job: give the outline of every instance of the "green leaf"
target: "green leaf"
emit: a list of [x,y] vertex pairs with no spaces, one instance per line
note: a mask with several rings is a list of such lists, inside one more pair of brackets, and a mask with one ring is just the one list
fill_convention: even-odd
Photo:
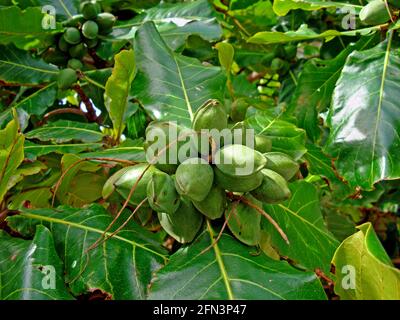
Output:
[[324,112],[329,108],[332,99],[332,95],[348,55],[355,50],[362,50],[374,43],[375,37],[365,37],[355,44],[351,44],[345,49],[335,58],[331,60],[312,59],[305,64],[298,80],[295,92],[288,108],[290,113],[295,115],[299,126],[305,129],[309,137],[313,141],[317,141],[320,136],[321,132],[319,125],[319,113]]
[[63,265],[56,252],[52,236],[48,229],[43,226],[38,226],[33,240],[25,240],[9,236],[8,234],[1,230],[0,231],[0,300],[69,300],[74,298],[68,292],[65,285],[63,275]]
[[33,189],[24,190],[19,193],[13,195],[10,200],[7,207],[11,210],[17,210],[24,207],[25,203],[29,203],[29,208],[45,208],[50,207],[50,200],[52,196],[52,191],[51,193],[50,187],[36,187]]
[[172,52],[162,39],[156,29],[153,23],[148,22],[138,29],[135,40],[135,47],[138,73],[133,85],[133,91],[144,106],[146,110],[154,119],[178,121],[180,123],[187,126],[191,126],[191,121],[196,110],[207,100],[211,98],[222,99],[225,85],[225,77],[220,68],[203,66],[198,60],[180,55]]
[[57,77],[58,72],[58,68],[53,65],[45,63],[42,59],[35,59],[29,52],[18,49],[12,46],[6,46],[0,45],[0,80],[10,83],[23,84],[39,84],[53,80]]
[[13,120],[7,124],[6,128],[0,131],[0,203],[2,203],[5,195],[9,188],[10,181],[16,173],[19,166],[22,162],[24,158],[24,136],[20,133],[17,120]]
[[[23,209],[19,215],[7,218],[9,225],[23,233],[29,232],[35,224],[42,223],[49,226],[54,238],[56,249],[65,266],[65,277],[72,294],[76,296],[92,292],[97,289],[107,294],[110,298],[119,299],[144,299],[147,292],[147,286],[150,281],[152,273],[165,262],[165,252],[154,235],[133,223],[131,223],[116,235],[89,252],[87,257],[85,252],[104,232],[112,220],[112,216],[100,205],[94,204],[84,208],[76,209],[63,206],[56,209],[41,209],[33,210]],[[108,235],[124,222],[120,220],[106,235]]]
[[61,154],[71,153],[75,154],[80,153],[86,151],[86,152],[99,149],[104,145],[101,143],[82,143],[60,144],[47,144],[49,145],[41,144],[36,144],[27,140],[26,140],[24,148],[25,154],[28,159],[33,160],[40,156],[55,152]]
[[93,157],[114,158],[123,160],[127,160],[139,162],[146,162],[146,158],[143,146],[143,140],[135,140],[133,141],[128,139],[119,145],[119,146],[108,149],[92,152],[84,153],[79,156],[88,158]]
[[282,16],[286,15],[289,11],[298,9],[311,11],[318,10],[324,8],[340,8],[351,7],[359,11],[362,7],[361,5],[357,5],[351,4],[347,2],[339,2],[319,0],[274,0],[273,8],[276,14]]
[[182,248],[172,256],[168,265],[157,272],[150,288],[150,299],[164,300],[168,299],[206,299],[213,300],[217,299],[272,300],[299,299],[326,299],[325,294],[319,281],[313,272],[302,272],[292,267],[286,262],[273,260],[262,253],[254,254],[255,249],[241,244],[236,240],[224,232],[217,244],[205,252],[201,252],[210,246],[214,240],[214,232],[209,228],[209,232],[205,231],[190,245]]
[[35,7],[30,7],[23,11],[18,6],[12,6],[0,8],[0,44],[7,44],[11,43],[15,44],[18,48],[27,50],[33,48],[44,47],[46,41],[48,42],[53,34],[62,30],[56,27],[56,29],[46,29],[42,27],[42,21],[44,17],[41,8]]
[[59,120],[54,122],[49,123],[41,127],[28,132],[26,135],[26,139],[37,139],[41,141],[51,141],[56,143],[60,143],[72,141],[78,141],[90,143],[102,141],[103,137],[103,133],[99,132],[99,125],[92,123],[86,123],[64,120]]
[[307,145],[307,152],[304,157],[307,163],[309,172],[314,175],[318,175],[327,179],[329,184],[329,187],[333,194],[335,196],[339,199],[343,199],[347,197],[352,191],[352,190],[345,181],[342,180],[336,171],[336,168],[333,167],[333,159],[326,155],[319,146],[309,143]]
[[222,34],[222,29],[216,20],[216,16],[215,12],[210,4],[207,0],[199,0],[191,2],[171,4],[167,3],[162,3],[146,11],[130,20],[122,22],[116,25],[112,34],[113,37],[119,39],[131,39],[139,27],[150,20],[154,22],[163,39],[173,51],[183,46],[188,36],[194,34],[198,35],[204,39],[210,41],[215,41],[221,38]]
[[101,69],[91,70],[84,73],[84,79],[88,84],[82,87],[82,88],[87,96],[93,101],[94,105],[98,108],[103,112],[107,111],[104,101],[104,96],[105,86],[108,79],[111,76],[112,70],[111,68]]
[[345,240],[338,248],[333,258],[333,262],[336,268],[336,273],[337,279],[335,287],[335,292],[344,300],[400,300],[400,271],[394,268],[390,259],[385,251],[372,227],[371,223],[366,223],[358,227],[359,231]]
[[395,179],[400,177],[400,138],[397,133],[400,129],[400,109],[398,105],[400,98],[400,87],[398,80],[400,73],[400,56],[398,48],[392,46],[392,34],[388,40],[373,48],[362,52],[355,51],[349,56],[335,89],[328,121],[331,128],[330,134],[325,149],[332,157],[337,158],[335,164],[339,173],[348,181],[350,186],[371,190],[373,185],[378,181],[386,179]]
[[292,193],[292,197],[287,201],[282,204],[274,205],[264,205],[265,211],[272,216],[281,227],[288,237],[290,244],[287,244],[273,226],[265,219],[262,220],[262,226],[271,236],[272,245],[278,250],[281,256],[286,256],[308,269],[313,270],[319,268],[325,272],[329,272],[331,259],[339,243],[327,229],[324,223],[320,208],[320,204],[316,188],[311,184],[304,181],[298,181],[290,185]]
[[108,79],[106,84],[105,95],[106,107],[113,124],[114,134],[114,139],[119,140],[125,127],[127,118],[131,115],[132,111],[129,107],[129,92],[136,73],[135,59],[133,50],[124,50],[115,56],[115,65],[111,75]]
[[249,38],[247,41],[251,43],[268,45],[269,44],[286,43],[296,41],[305,41],[319,39],[326,39],[327,42],[338,36],[347,36],[368,35],[379,30],[379,26],[365,28],[356,30],[346,31],[328,30],[321,33],[317,33],[311,29],[309,29],[307,25],[303,24],[298,30],[294,31],[281,32],[271,31],[266,31],[260,32]]
[[304,130],[296,127],[293,123],[288,122],[282,114],[276,115],[270,111],[257,111],[254,115],[246,119],[246,122],[249,127],[254,129],[256,134],[261,134],[269,137],[272,141],[272,146],[274,151],[280,151],[288,154],[297,159],[301,158],[306,153],[305,143],[306,135]]

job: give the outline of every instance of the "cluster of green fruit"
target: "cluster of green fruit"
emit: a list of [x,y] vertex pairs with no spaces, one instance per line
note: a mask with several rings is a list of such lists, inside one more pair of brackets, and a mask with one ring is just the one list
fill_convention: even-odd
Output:
[[[233,198],[243,196],[256,205],[262,207],[262,202],[274,204],[287,200],[291,194],[288,183],[298,172],[299,166],[292,158],[282,152],[271,152],[272,142],[266,136],[256,135],[254,148],[235,142],[235,144],[225,144],[219,148],[211,147],[208,156],[200,151],[195,157],[191,156],[179,163],[171,163],[170,157],[166,157],[167,163],[160,162],[157,156],[150,163],[143,163],[123,168],[112,175],[105,184],[103,190],[103,197],[107,200],[115,191],[126,200],[135,185],[134,192],[129,200],[130,204],[136,206],[147,199],[146,205],[157,212],[160,223],[167,233],[181,243],[191,242],[201,227],[204,216],[211,220],[218,219],[232,210]],[[191,129],[181,127],[171,122],[152,122],[147,128],[145,149],[148,150],[158,142],[153,139],[149,141],[148,137],[154,137],[153,132],[163,132],[167,137],[165,144],[170,147],[175,143],[176,151],[180,148],[189,132],[198,135],[204,134],[204,129],[208,130],[215,129],[219,130],[228,129],[227,113],[224,106],[216,100],[210,100],[201,107],[194,116]],[[241,232],[227,224],[238,239],[246,243],[251,244],[241,237]],[[170,129],[177,129],[179,138],[169,137]],[[214,136],[210,136],[209,144],[215,146]],[[235,125],[230,129],[239,127]]]
[[101,12],[101,5],[94,1],[86,1],[81,3],[80,9],[81,14],[74,16],[62,23],[65,28],[64,33],[58,38],[57,51],[60,58],[59,65],[65,65],[65,61],[67,61],[66,67],[59,72],[58,81],[58,85],[60,89],[67,89],[73,85],[77,80],[76,70],[81,70],[83,67],[82,58],[88,53],[88,49],[95,49],[99,42],[99,35],[105,35],[111,32],[117,18],[110,13],[105,12]]
[[282,45],[277,45],[274,51],[274,55],[275,57],[271,62],[271,70],[276,73],[283,74],[284,74],[289,70],[290,66],[290,61],[296,58],[297,52],[297,46],[289,43],[290,44]]
[[392,11],[396,11],[394,9],[400,9],[400,0],[387,0],[387,5],[385,0],[372,0],[362,8],[359,16],[361,21],[362,22],[368,25],[377,25],[386,23],[391,20]]

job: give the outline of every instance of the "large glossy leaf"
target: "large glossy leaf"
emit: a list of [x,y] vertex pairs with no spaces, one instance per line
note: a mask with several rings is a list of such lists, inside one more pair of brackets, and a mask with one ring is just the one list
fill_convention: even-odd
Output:
[[146,158],[143,146],[143,140],[126,140],[118,146],[108,149],[92,152],[84,153],[80,155],[82,157],[113,158],[141,162],[146,162]]
[[398,102],[400,98],[400,85],[398,81],[400,74],[400,57],[399,50],[392,42],[392,35],[388,40],[373,48],[362,52],[355,51],[349,56],[335,89],[331,108],[328,120],[331,130],[325,150],[337,159],[335,163],[339,172],[353,187],[358,186],[365,189],[370,190],[375,182],[385,179],[394,179],[400,177],[400,138],[398,134],[400,127],[400,108]]
[[[165,252],[152,234],[132,222],[115,236],[91,251],[86,256],[85,251],[100,237],[113,219],[102,206],[94,204],[86,208],[76,209],[68,207],[60,207],[56,209],[50,209],[22,210],[20,215],[8,218],[10,226],[25,234],[31,232],[35,224],[41,223],[48,225],[53,235],[57,251],[65,266],[65,277],[71,291],[75,296],[87,293],[99,289],[111,298],[118,299],[144,299],[147,291],[147,285],[150,281],[152,272],[159,268],[165,261]],[[124,221],[120,221],[106,234],[108,235]]]
[[273,8],[276,13],[281,16],[286,15],[289,11],[299,9],[311,11],[318,10],[324,8],[335,8],[352,7],[358,11],[363,7],[360,5],[356,5],[343,1],[344,2],[336,1],[312,0],[275,0],[274,3]]
[[19,128],[17,120],[13,120],[7,124],[6,128],[0,131],[0,203],[2,202],[5,195],[9,187],[10,183],[10,179],[16,174],[18,166],[20,165],[24,158],[24,136],[19,132]]
[[38,84],[55,79],[58,73],[58,67],[46,63],[42,60],[33,58],[29,52],[18,49],[10,45],[6,46],[0,45],[0,79],[9,83],[28,84]]
[[60,143],[72,141],[72,140],[90,143],[102,141],[103,135],[99,130],[99,126],[97,124],[89,123],[84,123],[65,120],[59,120],[54,122],[49,123],[41,127],[28,132],[26,136],[27,139],[37,139],[41,141],[51,141],[56,143]]
[[225,86],[225,78],[224,74],[219,67],[207,67],[202,65],[198,60],[180,55],[171,51],[162,39],[152,22],[147,22],[138,30],[135,40],[135,49],[138,71],[137,76],[133,84],[132,91],[142,103],[146,109],[154,119],[179,121],[178,122],[189,127],[195,111],[208,99],[213,98],[217,98],[221,99]]
[[262,220],[262,226],[271,236],[271,242],[281,255],[286,256],[308,269],[314,271],[317,267],[329,273],[331,260],[339,243],[328,230],[324,223],[319,201],[317,190],[313,185],[304,181],[299,181],[289,185],[293,195],[289,200],[282,204],[274,205],[264,205],[264,209],[268,213],[276,220],[288,237],[290,244],[286,243],[272,225],[265,219]]
[[104,145],[101,143],[80,143],[58,144],[36,144],[27,140],[25,143],[24,148],[26,158],[33,160],[40,156],[45,155],[51,153],[57,153],[61,154],[70,153],[76,154],[78,153],[91,151],[100,149]]
[[378,299],[389,300],[400,300],[400,271],[394,267],[390,259],[385,251],[372,227],[371,223],[367,223],[358,227],[359,231],[345,240],[343,242],[337,250],[333,259],[336,269],[337,280],[335,286],[335,292],[339,295],[341,299],[364,300],[374,300]]
[[51,233],[43,226],[38,226],[33,240],[25,240],[9,236],[9,235],[0,229],[0,300],[69,300],[74,298],[68,292],[64,282],[63,264],[57,255]]
[[222,34],[222,30],[216,19],[216,15],[210,3],[206,0],[191,1],[193,2],[170,4],[166,3],[162,3],[154,7],[147,10],[129,21],[125,21],[115,26],[112,35],[117,38],[131,39],[139,27],[146,22],[153,21],[156,25],[162,37],[169,47],[174,50],[181,47],[185,42],[188,36],[194,34],[198,35],[207,40],[212,41],[218,40]]
[[56,27],[56,29],[44,29],[42,26],[42,20],[44,16],[41,9],[37,7],[30,7],[23,11],[18,6],[11,6],[9,7],[0,8],[0,43],[5,44],[13,43],[18,47],[22,49],[28,49],[43,46],[43,41],[47,40],[54,32],[58,32],[62,29]]
[[170,258],[170,262],[166,266],[156,273],[151,285],[149,298],[162,300],[171,299],[235,299],[274,300],[297,299],[322,299],[326,298],[320,283],[314,273],[300,271],[292,267],[286,262],[273,260],[262,253],[254,254],[255,249],[241,244],[229,235],[224,233],[217,244],[206,252],[201,252],[212,244],[214,234],[211,229],[205,231],[190,245],[182,248]]
[[287,121],[282,113],[277,115],[270,111],[265,111],[263,112],[259,111],[252,116],[246,119],[246,122],[250,128],[254,129],[256,134],[261,134],[269,137],[272,141],[272,146],[274,151],[281,151],[290,154],[292,157],[297,159],[304,155],[306,151],[305,145],[306,135],[305,131],[292,123]]
[[132,111],[129,107],[130,88],[135,76],[136,71],[135,58],[133,50],[124,50],[115,56],[115,64],[111,75],[107,80],[105,92],[106,108],[113,124],[114,137],[118,142],[124,129],[127,118],[131,115]]
[[367,35],[379,30],[379,26],[355,30],[347,31],[328,30],[321,33],[318,33],[307,27],[307,25],[302,25],[298,30],[294,31],[281,32],[271,31],[267,31],[259,32],[250,38],[249,37],[248,42],[258,44],[263,44],[267,45],[270,44],[285,43],[297,41],[309,41],[319,39],[326,39],[327,41],[331,40],[336,37],[341,36],[348,36]]
[[330,105],[335,85],[341,73],[342,69],[349,54],[355,50],[362,50],[374,43],[375,37],[365,37],[355,44],[351,44],[345,49],[335,58],[331,60],[312,59],[305,64],[298,80],[298,84],[288,109],[290,113],[295,113],[297,122],[300,127],[305,129],[309,137],[315,142],[320,136],[321,131],[318,119],[319,113],[324,112]]

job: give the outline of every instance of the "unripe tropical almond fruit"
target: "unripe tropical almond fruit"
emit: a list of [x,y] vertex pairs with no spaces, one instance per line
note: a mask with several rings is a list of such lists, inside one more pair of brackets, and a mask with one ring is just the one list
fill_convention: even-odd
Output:
[[103,198],[108,198],[115,190],[125,199],[127,199],[132,188],[138,180],[136,188],[129,201],[129,203],[133,205],[137,205],[143,200],[147,197],[147,185],[149,182],[153,173],[157,170],[154,166],[150,166],[146,171],[148,164],[143,163],[132,166],[126,167],[118,171],[107,180],[103,188]]
[[77,44],[81,42],[81,36],[80,32],[77,28],[73,27],[70,27],[66,29],[63,36],[66,42],[70,44]]
[[243,193],[251,191],[259,187],[263,180],[263,176],[261,172],[258,172],[248,176],[233,176],[227,175],[222,172],[216,167],[214,168],[215,178],[216,184],[225,190],[235,192],[239,192]]
[[67,64],[68,67],[75,70],[79,70],[83,68],[83,65],[81,61],[77,59],[73,58],[69,60]]
[[164,212],[168,214],[172,214],[178,209],[180,202],[180,198],[175,188],[174,180],[166,173],[159,171],[154,171],[147,186],[147,195],[150,207],[154,210],[158,212]]
[[386,6],[385,1],[381,0],[373,0],[364,6],[360,12],[359,17],[361,21],[362,22],[368,25],[376,25],[383,24],[389,21],[391,17]]
[[203,201],[192,201],[197,210],[212,220],[220,218],[222,216],[226,206],[227,200],[225,190],[218,186],[219,185],[214,185],[206,197]]
[[203,129],[207,129],[212,130],[210,129],[222,130],[227,128],[227,114],[225,108],[219,101],[214,99],[210,99],[203,104],[196,112],[194,116],[192,127],[194,130],[199,132]]
[[282,202],[290,198],[291,192],[285,179],[280,175],[274,171],[269,169],[263,169],[261,172],[263,176],[262,183],[259,187],[251,192],[254,197],[259,200],[266,203],[273,204]]
[[[261,235],[261,214],[254,208],[243,202],[230,202],[228,206],[225,211],[225,219],[227,219],[229,228],[236,238],[242,242],[250,246],[258,245]],[[259,207],[262,208],[262,203],[254,198],[250,195],[245,195],[246,200]]]
[[200,229],[203,221],[203,215],[197,211],[193,205],[190,200],[182,198],[180,204],[178,208],[175,212],[171,214],[163,213],[158,212],[158,218],[162,227],[163,227],[166,232],[180,243],[188,243],[192,241]]
[[69,53],[71,57],[75,58],[80,59],[86,54],[87,54],[87,49],[84,43],[80,43],[76,45],[71,47],[69,50]]
[[105,12],[103,13],[101,13],[97,16],[96,21],[98,23],[99,29],[101,34],[106,34],[111,32],[114,25],[116,21],[116,17],[113,14]]
[[85,38],[90,39],[92,40],[97,38],[99,29],[97,23],[93,21],[89,20],[84,23],[82,27],[82,34],[83,34]]
[[70,68],[65,68],[67,69],[62,69],[58,74],[57,83],[59,88],[63,90],[70,88],[77,80],[78,78],[75,70],[74,70]]
[[273,170],[282,176],[288,181],[298,172],[299,168],[299,164],[292,159],[291,157],[284,153],[278,152],[269,152],[264,154],[265,158],[267,159],[267,163],[265,167],[267,169]]
[[71,18],[67,20],[62,22],[62,26],[67,27],[77,27],[81,25],[85,22],[85,19],[83,15],[81,14],[77,15],[75,15]]
[[70,47],[70,45],[65,39],[63,35],[62,38],[61,36],[58,42],[58,48],[63,52],[68,52],[68,51]]
[[271,151],[272,147],[272,141],[268,137],[261,135],[256,135],[255,138],[255,149],[261,153],[266,153]]
[[101,8],[100,4],[94,1],[85,1],[81,3],[80,7],[80,11],[86,20],[95,19],[100,12],[101,12]]
[[195,201],[203,201],[207,196],[210,191],[213,184],[214,177],[214,173],[212,167],[204,159],[198,158],[190,158],[181,163],[178,167],[176,171],[175,180],[175,186],[178,193],[189,198],[190,200]]
[[254,174],[258,172],[265,167],[267,160],[261,153],[246,146],[238,144],[231,145],[225,146],[217,151],[215,155],[215,163],[217,167],[220,171],[226,175],[231,176],[248,176]]

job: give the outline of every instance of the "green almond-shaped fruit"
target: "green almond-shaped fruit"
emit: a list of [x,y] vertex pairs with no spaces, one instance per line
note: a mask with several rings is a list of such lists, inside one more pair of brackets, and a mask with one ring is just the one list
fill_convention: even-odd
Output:
[[256,135],[255,138],[255,149],[261,153],[266,153],[271,151],[272,147],[272,141],[268,137],[261,135]]
[[237,99],[232,103],[230,112],[230,116],[234,123],[235,122],[239,122],[245,120],[246,114],[249,107],[249,105],[245,98],[240,98],[238,99]]
[[99,27],[100,33],[105,34],[106,34],[112,31],[112,29],[116,21],[116,18],[113,14],[105,12],[103,13],[101,13],[97,16],[96,21],[97,22]]
[[[147,197],[147,185],[149,182],[153,173],[157,170],[155,167],[151,166],[146,170],[149,164],[143,163],[127,167],[122,169],[118,171],[108,179],[103,188],[103,198],[107,199],[115,190],[125,199],[127,199],[132,188],[138,180],[136,188],[130,199],[129,203],[133,205],[137,205]],[[143,174],[142,178],[139,180],[142,174]]]
[[365,5],[360,12],[359,17],[361,21],[362,22],[368,25],[376,25],[383,24],[390,20],[390,16],[385,3],[383,0],[374,0]]
[[161,225],[168,234],[181,243],[188,243],[192,241],[200,229],[203,221],[203,215],[197,211],[191,202],[187,199],[181,199],[180,205],[178,209],[172,214],[162,213],[158,213],[158,218]]
[[252,175],[258,172],[265,167],[267,160],[261,153],[246,146],[238,144],[231,145],[225,146],[217,151],[215,155],[215,163],[217,167],[220,171],[226,175],[231,176],[247,176]]
[[226,190],[233,192],[240,192],[242,193],[251,191],[257,188],[262,184],[263,176],[261,172],[256,173],[248,176],[232,176],[226,175],[219,170],[216,166],[214,169],[215,176],[215,180],[218,186]]
[[224,141],[224,145],[235,144],[239,144],[246,145],[250,147],[254,147],[255,145],[255,139],[254,130],[250,129],[246,126],[245,122],[241,121],[236,123],[231,127],[232,137],[233,140],[229,143],[228,141]]
[[267,169],[273,170],[282,176],[288,181],[295,176],[299,169],[299,164],[292,159],[291,157],[284,153],[278,152],[269,152],[264,154],[265,158],[267,159],[267,163],[265,167]]
[[98,39],[85,39],[85,41],[84,41],[88,49],[89,48],[91,49],[94,48],[98,45]]
[[66,29],[63,35],[64,38],[67,43],[72,44],[77,44],[81,42],[81,36],[80,32],[77,28],[73,27],[70,27]]
[[64,90],[69,88],[76,82],[78,78],[75,70],[74,70],[70,68],[67,68],[60,71],[59,71],[57,79],[57,84],[60,89]]
[[178,209],[180,202],[180,198],[175,188],[175,184],[173,179],[166,173],[159,171],[155,171],[152,175],[150,180],[147,186],[147,195],[150,207],[154,210],[158,212],[164,212],[168,214],[172,214]]
[[69,52],[70,56],[74,58],[81,59],[83,56],[87,54],[87,49],[84,43],[80,43],[76,45],[71,47],[69,50]]
[[198,132],[204,129],[209,129],[209,130],[213,129],[222,130],[227,128],[227,114],[225,108],[218,100],[214,99],[210,99],[203,104],[196,112],[193,119],[192,128]]
[[284,63],[285,61],[279,58],[274,58],[271,63],[271,70],[277,72],[281,70],[284,66]]
[[100,4],[94,1],[85,1],[81,3],[80,7],[80,11],[86,20],[95,19],[100,12],[101,12],[101,8]]
[[210,191],[213,184],[214,177],[214,173],[212,167],[204,159],[198,158],[190,158],[181,163],[178,167],[176,171],[175,180],[175,186],[178,193],[189,198],[190,200],[195,201],[201,201],[205,199]]
[[93,21],[89,20],[85,22],[82,27],[82,33],[85,38],[90,39],[95,39],[97,38],[99,29],[97,23]]
[[297,46],[292,44],[288,44],[284,46],[285,57],[287,60],[291,60],[295,58],[297,54]]
[[58,48],[63,52],[68,52],[69,48],[70,48],[70,44],[67,42],[66,41],[64,37],[63,36],[61,37],[60,38],[58,42]]
[[262,183],[259,187],[250,193],[257,199],[266,203],[273,204],[282,202],[290,198],[291,192],[285,179],[280,175],[274,171],[269,169],[263,169],[261,172],[263,176]]
[[[254,208],[242,202],[230,202],[225,212],[225,218],[228,222],[228,226],[231,231],[236,238],[240,241],[250,246],[258,245],[261,235],[261,214]],[[250,195],[245,195],[246,200],[259,207],[262,208],[262,203],[254,198]]]
[[68,60],[67,66],[72,69],[77,70],[81,70],[83,67],[83,65],[81,61],[77,59],[73,58],[73,59]]
[[210,219],[214,220],[220,218],[223,214],[226,206],[227,200],[225,190],[218,186],[219,185],[214,185],[206,197],[203,201],[192,201],[197,210],[203,214]]
[[83,15],[81,14],[77,14],[79,15],[75,15],[71,18],[67,20],[62,22],[62,26],[67,27],[78,27],[84,23],[85,21],[85,19]]

